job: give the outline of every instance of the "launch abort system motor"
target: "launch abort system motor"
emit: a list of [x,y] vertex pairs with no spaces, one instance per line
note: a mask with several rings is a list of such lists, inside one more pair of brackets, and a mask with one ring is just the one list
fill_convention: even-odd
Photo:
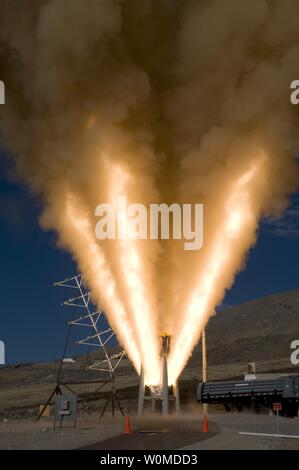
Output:
[[170,412],[170,403],[174,402],[176,414],[180,412],[180,404],[178,384],[169,386],[168,381],[168,364],[167,364],[171,338],[169,334],[165,333],[161,335],[161,384],[157,385],[146,386],[144,382],[144,372],[141,368],[139,389],[138,408],[138,414],[139,416],[143,415],[144,409],[145,401],[151,401],[151,408],[152,412],[156,411],[156,406],[157,402],[161,402],[162,406],[162,414],[167,416]]

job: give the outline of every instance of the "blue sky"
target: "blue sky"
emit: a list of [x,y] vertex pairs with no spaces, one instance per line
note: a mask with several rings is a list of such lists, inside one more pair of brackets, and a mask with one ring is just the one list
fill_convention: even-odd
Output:
[[[0,339],[6,343],[6,363],[31,362],[53,360],[61,355],[67,328],[66,323],[70,316],[70,310],[59,307],[59,303],[69,294],[62,289],[52,287],[54,282],[76,273],[76,267],[69,254],[62,252],[55,247],[55,234],[42,231],[38,225],[38,217],[41,208],[38,201],[33,198],[23,186],[7,181],[5,177],[6,169],[3,165],[0,169],[0,294],[1,304]],[[224,303],[229,305],[243,302],[273,293],[299,288],[299,194],[296,194],[288,211],[279,221],[266,221],[262,223],[257,244],[249,253],[246,269],[239,273],[231,290],[227,293]],[[82,347],[71,346],[68,354],[82,354],[87,351]],[[70,339],[72,345],[79,337],[78,333]]]

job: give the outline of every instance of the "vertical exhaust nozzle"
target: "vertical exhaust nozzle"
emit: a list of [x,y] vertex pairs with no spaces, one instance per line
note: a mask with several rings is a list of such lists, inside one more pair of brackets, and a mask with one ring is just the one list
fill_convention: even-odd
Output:
[[161,335],[162,339],[162,414],[164,415],[168,415],[169,413],[169,397],[168,378],[167,357],[169,352],[170,344],[170,337],[171,336],[166,333]]
[[170,335],[169,335],[166,333],[161,335],[162,339],[162,354],[164,354],[168,355],[170,347]]
[[139,388],[138,403],[138,416],[142,416],[143,414],[144,403],[145,389],[144,376],[144,372],[143,367],[141,367],[140,376]]

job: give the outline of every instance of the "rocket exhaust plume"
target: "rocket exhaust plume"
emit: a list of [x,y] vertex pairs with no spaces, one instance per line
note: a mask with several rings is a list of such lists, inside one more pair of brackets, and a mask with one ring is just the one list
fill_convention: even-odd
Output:
[[[88,283],[94,301],[104,309],[113,328],[137,371],[143,367],[146,385],[161,384],[160,333],[166,331],[173,337],[168,363],[168,384],[175,383],[212,312],[233,282],[235,274],[242,268],[248,249],[255,243],[260,217],[278,215],[286,208],[289,196],[296,188],[298,175],[295,156],[298,151],[298,110],[289,101],[290,84],[299,71],[299,20],[296,0],[253,0],[249,2],[213,0],[100,0],[2,0],[0,23],[0,77],[6,85],[6,104],[0,108],[0,138],[14,159],[16,173],[45,203],[40,223],[44,229],[55,229],[59,245],[71,253]],[[198,251],[184,251],[182,240],[161,241],[136,239],[97,240],[95,236],[95,208],[102,203],[115,204],[119,196],[125,196],[130,204],[173,203],[204,203],[204,246]],[[122,214],[119,222],[121,231],[126,222],[127,214]]]

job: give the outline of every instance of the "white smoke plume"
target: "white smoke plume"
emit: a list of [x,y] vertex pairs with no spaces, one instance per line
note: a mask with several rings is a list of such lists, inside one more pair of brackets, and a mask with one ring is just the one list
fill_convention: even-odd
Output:
[[[86,278],[94,299],[107,313],[109,320],[137,370],[144,366],[147,384],[160,382],[159,335],[166,331],[172,335],[170,359],[170,383],[174,382],[182,370],[209,317],[233,282],[235,274],[244,264],[246,252],[255,242],[259,220],[262,216],[277,215],[285,209],[290,194],[296,189],[298,176],[295,156],[298,151],[298,110],[289,101],[289,83],[299,76],[299,20],[296,0],[254,0],[247,2],[230,0],[0,0],[0,78],[6,83],[6,103],[0,110],[0,130],[2,142],[14,157],[17,175],[43,199],[44,207],[41,223],[44,228],[57,230],[59,245],[71,253]],[[130,202],[148,204],[156,202],[204,203],[204,247],[199,251],[186,252],[179,241],[120,240],[99,242],[95,237],[95,207],[100,203],[114,202],[123,193]]]

